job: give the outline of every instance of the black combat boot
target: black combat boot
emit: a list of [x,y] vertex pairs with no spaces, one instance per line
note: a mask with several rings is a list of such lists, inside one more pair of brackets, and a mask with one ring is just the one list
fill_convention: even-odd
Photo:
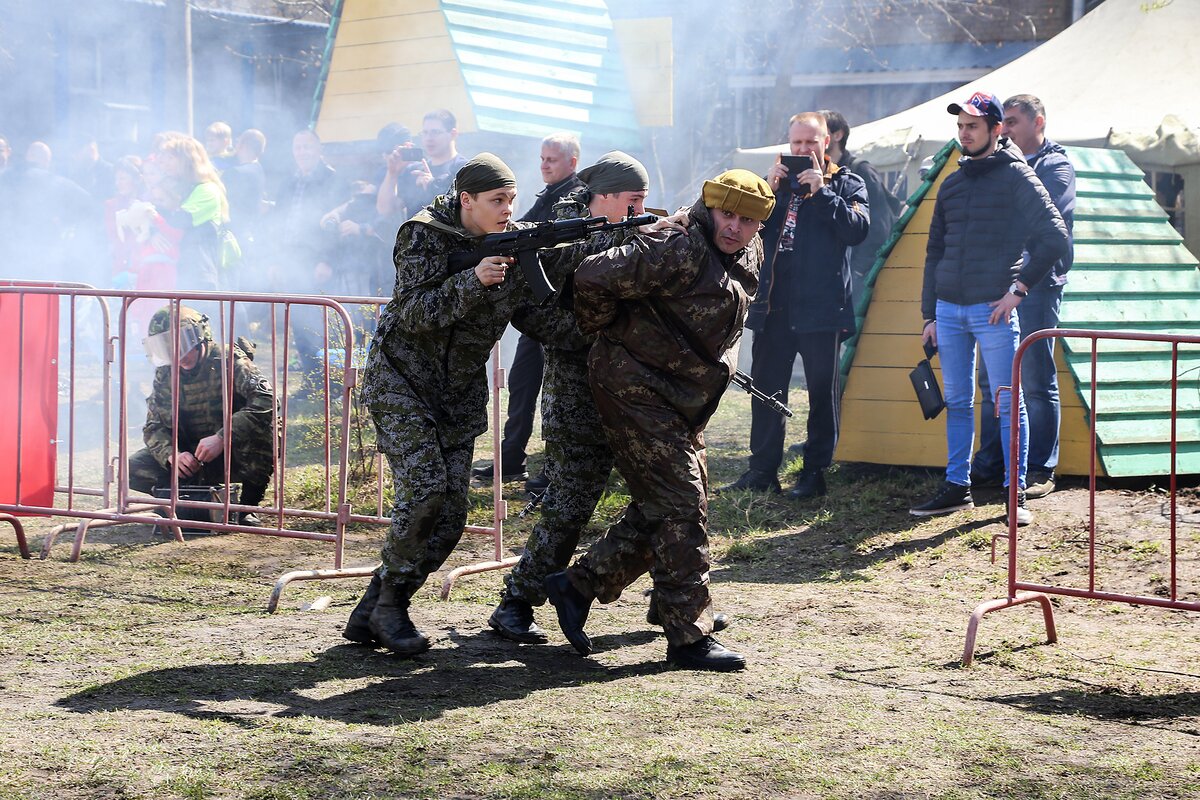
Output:
[[797,479],[794,488],[789,491],[788,495],[791,499],[802,500],[826,495],[827,491],[823,471],[818,469],[803,469]]
[[[662,624],[658,609],[657,603],[652,592],[646,616],[646,622],[651,625],[661,627]],[[713,632],[719,632],[727,628],[729,624],[729,619],[727,615],[721,612],[715,612],[713,615]]]
[[535,624],[532,605],[524,599],[513,597],[506,590],[501,593],[501,601],[492,614],[488,621],[489,626],[501,637],[520,643],[539,644],[548,641],[546,634]]
[[[245,505],[256,506],[260,505],[266,493],[267,488],[266,484],[259,485],[243,483],[240,502]],[[237,524],[253,527],[262,527],[261,518],[254,512],[239,512],[236,520]]]
[[369,628],[375,639],[379,644],[400,656],[413,656],[430,648],[430,640],[418,630],[409,618],[407,597],[402,599],[393,585],[388,583],[381,583],[378,600],[369,618]]
[[746,665],[745,657],[740,654],[727,649],[711,636],[707,636],[689,644],[676,647],[667,647],[667,661],[676,666],[686,669],[728,672],[744,669]]
[[568,640],[581,655],[589,655],[592,651],[591,640],[583,630],[591,605],[591,599],[579,592],[570,581],[565,571],[561,571],[548,576],[543,583],[550,602],[555,608],[560,627]]
[[380,578],[375,574],[359,602],[351,613],[343,632],[343,637],[351,641],[363,644],[374,644],[375,640],[369,624],[369,620],[379,598],[381,582]]

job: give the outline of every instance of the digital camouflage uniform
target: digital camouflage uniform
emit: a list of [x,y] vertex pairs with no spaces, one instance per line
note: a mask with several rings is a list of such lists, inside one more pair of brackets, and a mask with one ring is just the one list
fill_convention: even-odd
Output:
[[581,594],[611,603],[640,575],[651,570],[656,602],[669,647],[685,646],[711,634],[713,621],[708,587],[707,482],[703,430],[731,379],[734,352],[757,281],[762,258],[761,240],[756,236],[747,248],[729,257],[712,245],[713,229],[709,210],[701,199],[689,211],[689,234],[644,236],[584,261],[574,277],[575,306],[580,329],[600,334],[589,355],[590,382],[607,439],[633,499],[621,518],[566,573]]
[[[230,425],[230,481],[242,483],[240,502],[246,505],[258,505],[264,497],[272,475],[274,462],[273,441],[275,399],[271,383],[254,364],[249,353],[236,343],[233,348],[233,401]],[[194,452],[201,439],[224,432],[222,375],[227,375],[222,346],[210,340],[205,324],[205,352],[194,369],[179,371],[180,400],[179,405],[178,452]],[[172,432],[172,368],[168,366],[156,369],[152,391],[147,400],[147,418],[142,432],[146,447],[129,458],[129,488],[149,494],[154,487],[170,487],[171,481],[170,464],[174,454]],[[180,485],[215,485],[225,483],[224,459],[222,455],[205,464],[200,472],[187,478],[180,476]]]
[[[454,253],[472,250],[479,243],[461,225],[449,196],[441,196],[399,228],[394,253],[396,281],[392,300],[384,308],[369,351],[359,399],[370,408],[377,432],[377,448],[387,456],[393,474],[394,500],[391,525],[383,549],[379,578],[390,585],[405,603],[446,559],[460,539],[466,522],[471,458],[475,438],[486,430],[488,390],[486,367],[488,356],[518,307],[534,301],[520,270],[511,268],[502,284],[486,289],[471,268],[451,273],[448,258]],[[510,223],[510,231],[522,225]]]
[[[545,346],[545,366],[542,389],[542,437],[545,443],[545,471],[550,483],[540,505],[541,516],[527,539],[520,561],[504,579],[509,595],[535,605],[544,605],[547,596],[542,582],[548,574],[562,570],[570,561],[580,537],[606,487],[613,461],[588,381],[587,354],[596,337],[580,332],[573,312],[557,307],[524,309],[514,316],[513,325]],[[626,231],[609,231],[592,236],[589,241],[544,254],[543,261],[565,272],[573,271],[586,256],[602,252],[629,235]],[[587,195],[572,195],[555,205],[555,219],[588,217],[588,207],[580,200]]]

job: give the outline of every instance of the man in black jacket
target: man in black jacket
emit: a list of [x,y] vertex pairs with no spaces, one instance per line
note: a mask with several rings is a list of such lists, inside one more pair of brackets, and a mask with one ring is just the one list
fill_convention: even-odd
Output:
[[[963,104],[951,104],[947,111],[957,116],[958,134],[963,154],[958,170],[946,178],[939,190],[930,226],[922,292],[923,341],[939,348],[947,416],[948,455],[945,483],[933,498],[909,509],[914,516],[926,516],[974,507],[970,487],[970,455],[974,437],[975,353],[978,342],[990,386],[1011,386],[1012,363],[1019,341],[1020,328],[1017,308],[1032,286],[1036,286],[1067,251],[1068,237],[1061,215],[1019,149],[1000,134],[1004,111],[994,96],[977,92]],[[1028,424],[1023,397],[1016,397],[1019,431],[1018,474],[1008,475],[1012,392],[1002,392],[999,399],[1006,488],[1015,480],[1019,488],[1014,513],[1018,525],[1030,524],[1032,515],[1025,506],[1025,476],[1028,447]],[[1027,249],[1030,256],[1023,263],[1022,254]]]
[[[793,175],[781,158],[769,171],[766,178],[775,194],[775,207],[763,230],[765,260],[759,288],[745,325],[754,332],[752,377],[756,385],[769,395],[778,392],[785,403],[796,354],[802,358],[809,398],[809,407],[803,469],[790,495],[799,500],[826,494],[824,471],[831,465],[838,437],[841,392],[838,359],[841,342],[855,331],[855,316],[851,297],[850,248],[864,241],[870,225],[867,190],[861,178],[831,162],[825,154],[830,138],[825,118],[818,111],[794,115],[789,124],[789,143],[792,156],[812,157],[812,166]],[[785,420],[761,404],[752,404],[749,469],[726,490],[780,491],[777,475],[783,456]]]

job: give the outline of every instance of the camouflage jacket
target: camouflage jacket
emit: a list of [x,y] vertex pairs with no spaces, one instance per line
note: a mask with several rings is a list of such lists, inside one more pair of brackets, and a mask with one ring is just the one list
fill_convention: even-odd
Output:
[[[224,431],[222,382],[225,365],[221,345],[210,341],[205,355],[193,370],[179,372],[180,401],[179,406],[178,451],[192,451],[201,439]],[[271,383],[257,368],[246,351],[236,344],[233,348],[233,412],[230,422],[232,448],[264,448],[271,453],[271,433],[274,423],[275,398]],[[147,399],[147,417],[143,430],[143,437],[147,447],[161,466],[168,467],[174,452],[172,445],[172,367],[163,367],[156,370],[151,394]]]
[[714,233],[709,211],[700,200],[689,211],[689,235],[673,233],[634,237],[631,242],[585,260],[574,277],[575,308],[581,331],[600,333],[589,357],[591,381],[612,394],[652,402],[664,402],[682,414],[695,431],[702,429],[715,409],[734,369],[734,349],[740,337],[747,310],[756,290],[763,253],[761,239],[756,236],[746,248],[733,255],[724,255],[712,243]]
[[[586,442],[602,442],[604,434],[587,379],[587,354],[596,338],[595,334],[585,334],[579,329],[574,311],[556,304],[549,306],[525,306],[513,316],[513,325],[545,346],[545,366],[542,388],[542,438],[547,441]],[[598,233],[585,241],[542,253],[543,264],[549,273],[570,275],[588,256],[603,252],[633,236],[623,229]],[[573,194],[554,205],[554,220],[589,217],[586,194]]]
[[[359,399],[375,411],[419,415],[437,425],[441,447],[451,447],[470,441],[487,429],[486,409],[488,390],[486,367],[488,356],[517,308],[534,301],[519,268],[509,268],[505,281],[490,289],[483,286],[472,268],[453,273],[448,265],[451,253],[471,251],[480,242],[462,227],[448,196],[441,196],[399,228],[394,249],[396,276],[393,297],[384,309],[370,345]],[[510,230],[526,224],[510,223]]]

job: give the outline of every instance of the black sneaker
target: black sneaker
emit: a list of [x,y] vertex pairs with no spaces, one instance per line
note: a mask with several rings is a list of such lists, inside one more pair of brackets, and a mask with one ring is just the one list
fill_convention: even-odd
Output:
[[[1016,521],[1018,527],[1023,527],[1029,525],[1033,520],[1032,512],[1026,507],[1027,490],[1018,490],[1016,508]],[[1006,490],[1005,503],[1005,516],[1006,522],[1010,517],[1011,509],[1009,503],[1009,497]]]
[[1025,494],[1028,499],[1039,499],[1046,496],[1055,490],[1056,483],[1053,473],[1041,472],[1031,472],[1028,477]]
[[955,512],[975,508],[971,494],[971,487],[955,484],[947,481],[933,498],[919,505],[913,506],[910,510],[911,515],[921,517]]
[[[506,471],[502,473],[502,482],[506,483],[526,480],[530,477],[524,466],[512,467],[507,464],[503,467]],[[472,478],[485,482],[489,482],[493,480],[494,472],[494,465],[489,464],[485,466],[473,468],[471,471]]]
[[489,626],[501,637],[520,643],[533,644],[545,643],[548,639],[546,635],[535,623],[532,604],[522,599],[510,596],[506,590],[501,595],[501,601],[488,620]]
[[822,470],[812,470],[804,469],[800,474],[793,489],[788,492],[789,498],[797,500],[802,500],[827,495],[827,490]]
[[723,672],[743,670],[747,663],[743,655],[727,649],[711,636],[707,636],[687,645],[667,648],[667,659],[671,664],[685,669],[719,671]]
[[525,483],[525,491],[530,494],[540,494],[546,490],[549,486],[550,482],[549,478],[543,472],[528,478]]
[[735,482],[720,488],[718,492],[737,491],[748,491],[781,493],[781,486],[775,474],[753,469],[748,469]]

